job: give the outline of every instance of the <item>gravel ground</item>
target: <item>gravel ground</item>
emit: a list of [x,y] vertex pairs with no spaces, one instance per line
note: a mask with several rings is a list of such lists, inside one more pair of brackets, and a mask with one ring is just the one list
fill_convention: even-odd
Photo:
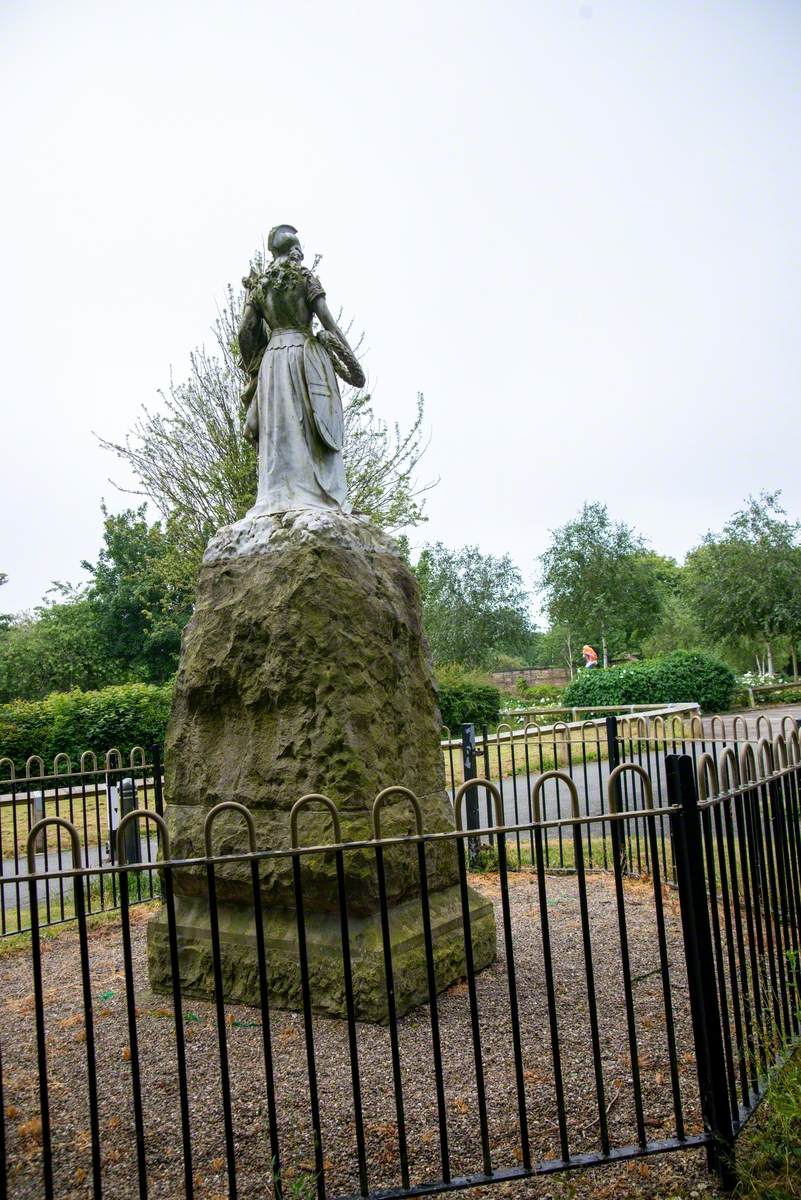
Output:
[[[92,1194],[83,1022],[77,936],[69,930],[42,943],[56,1196],[77,1199]],[[90,934],[105,1195],[117,1200],[138,1196],[121,944],[117,925],[100,924]],[[570,1148],[573,1154],[598,1149],[598,1128],[576,879],[552,876],[547,883]],[[37,1200],[43,1192],[30,955],[25,947],[0,957],[1,1021],[10,1196]],[[511,876],[510,893],[528,1119],[534,1159],[558,1158],[559,1150],[536,875],[524,872]],[[132,912],[140,1048],[150,1192],[164,1199],[184,1196],[173,1018],[169,1003],[148,988],[145,949],[146,909]],[[624,885],[646,1123],[649,1140],[675,1134],[651,884],[637,881]],[[620,965],[620,947],[613,881],[604,875],[587,879],[610,1138],[614,1147],[637,1141]],[[471,881],[497,904],[499,960],[477,978],[493,1167],[515,1166],[520,1160],[508,987],[497,876],[478,876]],[[269,1196],[270,1162],[258,1010],[229,1005],[227,1031],[231,1070],[239,1197]],[[216,1027],[212,1005],[189,1000],[185,1009],[195,1182],[201,1200],[223,1200],[227,1195]],[[686,1151],[613,1167],[479,1190],[480,1196],[667,1196],[711,1188],[700,1151]],[[318,1018],[315,1027],[327,1191],[331,1196],[358,1191],[347,1031],[343,1021]],[[462,982],[439,998],[452,1172],[457,1175],[482,1169],[467,988]],[[313,1167],[302,1019],[298,1014],[275,1012],[272,1028],[284,1175],[303,1193]],[[427,1008],[404,1017],[399,1032],[412,1182],[441,1177]],[[358,1034],[370,1187],[400,1185],[388,1030],[360,1024]],[[669,894],[665,900],[683,1106],[688,1133],[700,1128],[677,900]]]

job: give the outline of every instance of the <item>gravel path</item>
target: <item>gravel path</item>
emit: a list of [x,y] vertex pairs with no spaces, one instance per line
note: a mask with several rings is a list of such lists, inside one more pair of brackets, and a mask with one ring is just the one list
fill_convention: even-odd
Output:
[[[69,930],[43,943],[56,1195],[62,1200],[90,1196],[90,1156],[83,1025],[77,936]],[[90,937],[105,1195],[117,1200],[137,1196],[122,953],[118,926],[104,923],[92,929]],[[573,1154],[598,1148],[598,1130],[576,879],[549,876],[547,913],[551,929],[570,1148]],[[1,1021],[10,1196],[38,1200],[43,1191],[30,954],[25,948],[0,956]],[[510,877],[510,895],[520,1010],[527,1111],[534,1158],[555,1158],[559,1153],[536,875],[524,871]],[[144,944],[148,910],[132,912],[140,1048],[151,1195],[164,1198],[184,1196],[172,1009],[165,998],[149,992]],[[604,875],[588,878],[593,950],[610,1135],[613,1146],[635,1143],[633,1095],[620,970],[620,949],[613,881]],[[634,881],[625,884],[646,1125],[649,1140],[675,1133],[651,885]],[[497,876],[477,876],[472,882],[496,902],[499,960],[477,978],[493,1166],[515,1166],[520,1160],[508,991]],[[240,1197],[255,1199],[269,1195],[270,1161],[258,1010],[229,1006],[228,1033]],[[187,1000],[185,1014],[196,1194],[204,1200],[227,1198],[216,1026],[211,1004]],[[439,999],[452,1171],[459,1175],[482,1169],[467,988],[458,983]],[[358,1191],[346,1023],[320,1017],[315,1028],[327,1187],[330,1196]],[[400,1045],[412,1181],[437,1178],[441,1173],[428,1015],[424,1007],[400,1022]],[[272,1020],[284,1175],[299,1182],[313,1170],[302,1018],[297,1014],[275,1012]],[[360,1024],[358,1036],[371,1188],[400,1185],[388,1030]],[[595,1171],[589,1176],[570,1176],[577,1195],[626,1195],[625,1180],[637,1184],[636,1194],[671,1195],[676,1174],[703,1180],[698,1151]],[[688,1133],[701,1128],[676,898],[665,897],[682,1096]],[[484,1195],[569,1195],[561,1183],[544,1179],[507,1188],[481,1189]],[[645,1177],[654,1181],[655,1192],[645,1190]]]

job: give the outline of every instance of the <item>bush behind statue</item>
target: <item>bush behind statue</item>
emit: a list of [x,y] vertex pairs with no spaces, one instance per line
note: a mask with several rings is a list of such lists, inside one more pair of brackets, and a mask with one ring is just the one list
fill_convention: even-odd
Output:
[[[148,750],[154,744],[163,745],[172,699],[172,682],[161,685],[135,683],[113,686],[100,690],[53,693],[40,701],[15,701],[0,706],[0,757],[12,758],[17,775],[23,775],[26,761],[32,754],[44,758],[46,772],[51,771],[55,754],[67,752],[77,770],[82,752],[90,750],[100,757],[110,748],[119,749],[126,763],[132,746],[141,746]],[[439,700],[443,723],[457,734],[462,722],[491,725],[499,721],[500,693],[479,674],[456,667],[446,667],[438,674]]]
[[36,754],[44,759],[46,772],[51,770],[54,756],[58,753],[67,752],[77,770],[82,752],[90,750],[99,756],[112,747],[120,750],[126,763],[132,747],[138,745],[147,749],[155,743],[162,745],[171,706],[172,684],[156,685],[130,683],[87,692],[76,689],[69,692],[53,693],[40,701],[15,701],[0,706],[0,757],[12,758],[18,775],[24,773],[25,763],[29,756]]
[[442,724],[449,729],[454,736],[458,736],[461,724],[472,723],[479,727],[483,724],[492,725],[497,723],[500,715],[501,695],[500,690],[488,683],[480,673],[466,670],[458,666],[444,666],[437,671],[437,683]]
[[735,674],[727,665],[712,656],[699,652],[677,651],[671,654],[629,665],[610,668],[582,670],[564,692],[564,704],[571,706],[645,704],[664,704],[676,702],[698,702],[704,711],[728,709],[735,689]]

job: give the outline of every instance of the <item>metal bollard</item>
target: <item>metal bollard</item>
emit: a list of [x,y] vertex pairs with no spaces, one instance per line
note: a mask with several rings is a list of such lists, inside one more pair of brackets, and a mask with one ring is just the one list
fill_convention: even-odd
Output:
[[[34,791],[29,793],[29,799],[32,805],[32,812],[31,827],[45,817],[45,808],[44,795],[43,791]],[[36,852],[40,853],[44,852],[46,843],[46,832],[44,829],[36,839],[35,848]]]
[[[462,725],[462,754],[463,780],[473,779],[477,778],[476,765],[476,751],[475,728],[473,724],[467,723]],[[466,828],[471,829],[478,829],[480,825],[478,793],[476,788],[470,788],[467,794],[466,817]],[[474,867],[478,857],[479,847],[479,839],[471,836],[468,840],[468,855],[470,866]]]
[[[128,863],[137,863],[142,861],[141,849],[140,832],[136,822],[131,822],[124,832],[124,850],[125,858]],[[120,819],[137,808],[136,782],[132,777],[125,777],[120,782],[119,800],[120,806]]]

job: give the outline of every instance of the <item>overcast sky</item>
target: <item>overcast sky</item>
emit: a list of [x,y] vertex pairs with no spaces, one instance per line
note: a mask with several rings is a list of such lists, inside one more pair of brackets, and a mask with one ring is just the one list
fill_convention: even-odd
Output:
[[227,281],[237,281],[272,224],[298,225],[309,263],[316,252],[330,301],[367,331],[369,372],[380,414],[407,424],[422,390],[431,445],[421,475],[442,479],[427,503],[430,521],[415,537],[513,554],[529,580],[550,529],[570,518],[584,500],[600,499],[647,536],[657,550],[679,557],[755,490],[781,488],[789,511],[801,517],[798,435],[801,348],[801,3],[775,0],[594,0],[435,0],[306,2],[5,0],[0,9],[2,300],[3,437],[0,473],[0,568],[11,576],[0,609],[17,610],[37,603],[53,579],[81,580],[80,561],[98,553],[101,497],[115,510],[130,504],[108,481],[125,477],[91,432],[118,439],[206,338]]

